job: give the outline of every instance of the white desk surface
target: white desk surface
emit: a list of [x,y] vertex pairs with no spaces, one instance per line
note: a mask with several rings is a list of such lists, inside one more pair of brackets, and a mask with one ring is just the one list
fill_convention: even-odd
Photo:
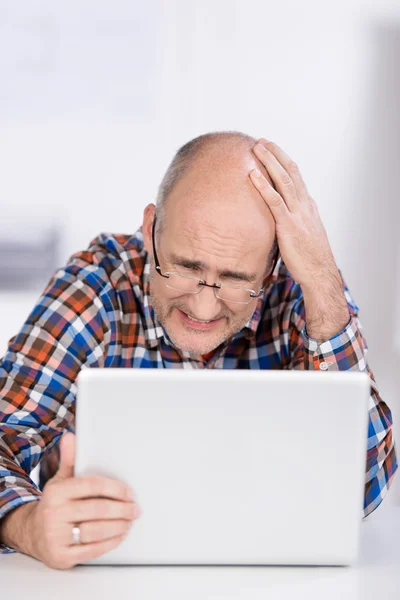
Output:
[[6,599],[32,600],[48,598],[60,600],[116,599],[155,600],[242,599],[317,600],[400,599],[400,507],[391,507],[380,514],[379,509],[361,523],[361,549],[358,563],[351,567],[321,567],[205,566],[79,566],[67,571],[62,571],[50,569],[38,561],[22,554],[0,555],[0,597]]

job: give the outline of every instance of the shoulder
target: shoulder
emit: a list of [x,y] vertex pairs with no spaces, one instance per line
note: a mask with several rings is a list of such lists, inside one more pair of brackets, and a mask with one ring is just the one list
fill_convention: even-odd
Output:
[[133,234],[111,233],[105,232],[101,233],[91,240],[87,249],[76,252],[70,256],[64,268],[65,277],[75,276],[96,287],[106,282],[116,289],[124,281],[131,285],[141,282],[148,252],[144,248],[141,227]]

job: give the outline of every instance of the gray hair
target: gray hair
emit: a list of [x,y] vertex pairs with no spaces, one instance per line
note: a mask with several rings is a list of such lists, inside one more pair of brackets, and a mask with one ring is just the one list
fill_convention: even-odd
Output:
[[[203,134],[192,139],[179,148],[168,167],[159,186],[156,201],[157,224],[156,225],[157,235],[162,232],[166,213],[166,204],[168,197],[175,186],[178,182],[195,162],[198,158],[204,154],[208,147],[226,141],[230,142],[232,146],[246,146],[250,149],[258,142],[255,138],[242,132],[241,131],[220,131]],[[277,251],[276,237],[274,243],[268,258],[268,262],[274,257]]]

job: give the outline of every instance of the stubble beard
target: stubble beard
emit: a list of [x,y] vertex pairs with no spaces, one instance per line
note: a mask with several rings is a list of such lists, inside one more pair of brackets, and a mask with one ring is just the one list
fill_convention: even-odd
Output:
[[195,343],[188,347],[180,343],[173,330],[169,327],[168,320],[174,309],[178,308],[184,312],[189,312],[182,301],[178,299],[167,304],[166,306],[162,304],[152,292],[150,286],[150,295],[151,303],[157,316],[158,320],[168,335],[168,336],[175,347],[182,351],[188,352],[190,356],[194,357],[211,352],[232,337],[242,329],[249,320],[249,316],[243,317],[236,317],[227,310],[217,316],[229,318],[231,325],[228,330],[222,332],[214,341],[210,342],[205,346],[201,342],[201,338],[210,334],[206,331],[193,330],[193,335],[197,335],[200,343]]

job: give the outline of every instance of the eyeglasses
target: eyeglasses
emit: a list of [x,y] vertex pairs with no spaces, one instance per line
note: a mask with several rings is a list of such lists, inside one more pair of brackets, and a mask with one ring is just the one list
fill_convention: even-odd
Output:
[[[205,287],[214,288],[214,293],[217,298],[227,302],[238,304],[249,304],[254,298],[258,298],[265,292],[265,287],[261,288],[258,293],[254,290],[237,286],[216,283],[212,284],[208,284],[205,280],[197,278],[193,276],[173,271],[163,273],[159,263],[155,246],[155,233],[156,215],[153,220],[152,233],[152,244],[156,270],[159,275],[166,279],[165,284],[167,288],[188,294],[198,294]],[[277,250],[274,261],[273,267],[268,277],[271,275],[275,268],[279,255],[279,248]]]

